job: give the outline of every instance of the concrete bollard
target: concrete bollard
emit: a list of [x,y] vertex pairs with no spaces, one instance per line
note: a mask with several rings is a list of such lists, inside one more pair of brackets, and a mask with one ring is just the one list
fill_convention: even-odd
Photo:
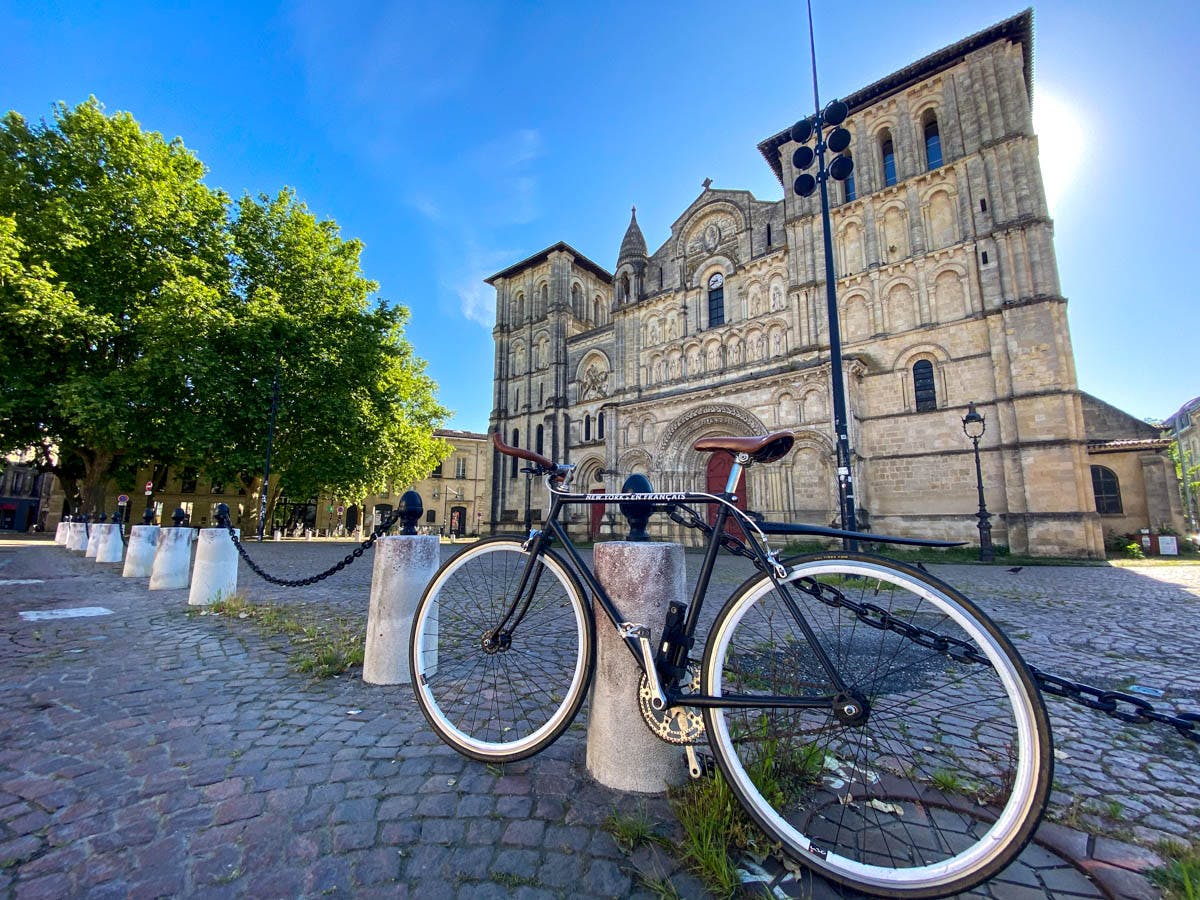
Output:
[[71,551],[82,552],[86,550],[88,537],[87,530],[87,524],[83,522],[71,522],[67,546]]
[[157,547],[159,527],[151,525],[134,525],[129,538],[124,568],[122,573],[123,577],[148,577],[151,573]]
[[94,558],[98,550],[100,539],[104,529],[101,527],[103,523],[93,522],[88,525],[88,536],[85,551],[85,558]]
[[122,561],[124,554],[124,541],[121,532],[122,525],[118,523],[100,524],[101,533],[97,550],[96,563],[118,563]]
[[61,520],[56,527],[54,542],[58,545],[65,546],[69,535],[69,523]]
[[412,683],[408,662],[411,626],[416,605],[440,563],[439,539],[435,536],[400,535],[382,537],[377,540],[369,605],[363,672],[363,682],[385,685]]
[[[586,762],[589,773],[600,783],[616,790],[657,793],[686,780],[687,774],[680,747],[662,742],[648,730],[640,712],[638,697],[641,672],[614,628],[597,628],[596,667],[592,687],[587,731]],[[594,546],[594,568],[599,581],[629,621],[647,626],[651,632],[651,646],[655,651],[670,601],[686,602],[686,581],[683,548],[680,544],[609,542]],[[597,609],[598,618],[603,622],[603,613]]]
[[191,548],[195,531],[185,527],[164,527],[159,530],[155,556],[151,571],[149,586],[150,590],[188,588],[190,581]]
[[281,542],[282,538],[282,533],[280,529],[275,529],[273,532],[273,542]]
[[237,583],[238,553],[228,529],[223,527],[200,529],[188,605],[209,605],[236,593]]

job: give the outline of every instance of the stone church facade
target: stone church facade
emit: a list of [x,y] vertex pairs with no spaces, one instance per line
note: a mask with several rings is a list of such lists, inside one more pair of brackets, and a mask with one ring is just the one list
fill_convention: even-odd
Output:
[[[960,421],[972,400],[987,420],[981,445],[983,476],[995,541],[1019,553],[1103,557],[1103,527],[1093,499],[1085,425],[1031,118],[1032,17],[1029,11],[956,43],[848,96],[853,181],[830,184],[836,281],[860,528],[905,535],[977,541],[974,458]],[[759,200],[747,191],[705,187],[651,253],[633,214],[612,273],[561,242],[488,278],[496,293],[494,405],[490,425],[510,442],[577,464],[577,489],[615,490],[630,473],[646,473],[657,491],[723,487],[723,462],[691,450],[698,437],[793,431],[796,447],[782,462],[751,468],[745,492],[749,507],[775,519],[830,524],[838,515],[823,244],[818,195],[795,197],[791,134],[785,129],[757,145],[783,187],[783,200]],[[499,456],[493,468],[491,520],[503,531],[524,523],[526,478]],[[580,508],[572,526],[579,535],[610,533],[603,513]],[[535,521],[547,498],[537,482],[529,493]],[[656,516],[660,536],[687,540],[663,516]]]

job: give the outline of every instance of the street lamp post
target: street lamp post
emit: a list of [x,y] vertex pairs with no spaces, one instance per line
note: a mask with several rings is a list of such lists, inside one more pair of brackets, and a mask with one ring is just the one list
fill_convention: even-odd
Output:
[[962,419],[963,430],[973,444],[979,508],[977,513],[980,542],[979,559],[985,563],[994,560],[994,551],[991,536],[990,513],[986,510],[979,451],[979,442],[986,429],[985,418],[976,410],[974,402],[970,402],[967,414]]

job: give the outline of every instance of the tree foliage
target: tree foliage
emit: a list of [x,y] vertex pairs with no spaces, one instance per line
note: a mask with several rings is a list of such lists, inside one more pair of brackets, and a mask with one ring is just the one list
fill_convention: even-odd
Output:
[[241,200],[231,221],[227,196],[204,185],[205,166],[180,142],[143,130],[128,112],[108,115],[94,98],[73,108],[56,105],[52,122],[32,125],[13,111],[0,120],[0,340],[14,362],[0,376],[0,451],[36,446],[64,479],[79,471],[85,507],[98,511],[104,483],[113,473],[146,464],[191,464],[221,479],[254,484],[265,454],[272,382],[281,386],[273,467],[290,493],[304,497],[324,488],[352,498],[391,481],[412,481],[427,474],[448,449],[431,435],[447,414],[435,401],[436,387],[402,335],[407,310],[370,300],[377,287],[360,270],[361,243],[341,238],[336,222],[317,220],[291,191]]

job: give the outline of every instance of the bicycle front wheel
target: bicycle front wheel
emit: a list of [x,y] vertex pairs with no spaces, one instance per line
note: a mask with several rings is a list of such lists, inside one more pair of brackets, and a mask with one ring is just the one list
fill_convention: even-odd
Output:
[[[584,699],[591,670],[594,627],[591,612],[574,575],[557,555],[547,549],[539,555],[520,598],[516,596],[531,556],[517,539],[496,538],[484,540],[447,561],[426,588],[414,615],[410,645],[410,662],[416,698],[428,722],[444,741],[466,756],[483,761],[504,762],[528,757],[552,743],[572,721]],[[494,633],[516,602],[515,611],[501,636]]]
[[[721,770],[748,813],[787,854],[833,880],[865,892],[887,896],[936,897],[968,890],[1007,866],[1033,834],[1046,802],[1053,774],[1050,728],[1040,695],[1020,657],[997,627],[960,593],[924,573],[889,560],[854,554],[829,554],[800,560],[781,587],[758,575],[739,588],[715,619],[702,664],[702,691],[731,700],[770,696],[813,701],[812,705],[705,708],[706,726]],[[839,672],[844,691],[835,690],[827,666]]]

